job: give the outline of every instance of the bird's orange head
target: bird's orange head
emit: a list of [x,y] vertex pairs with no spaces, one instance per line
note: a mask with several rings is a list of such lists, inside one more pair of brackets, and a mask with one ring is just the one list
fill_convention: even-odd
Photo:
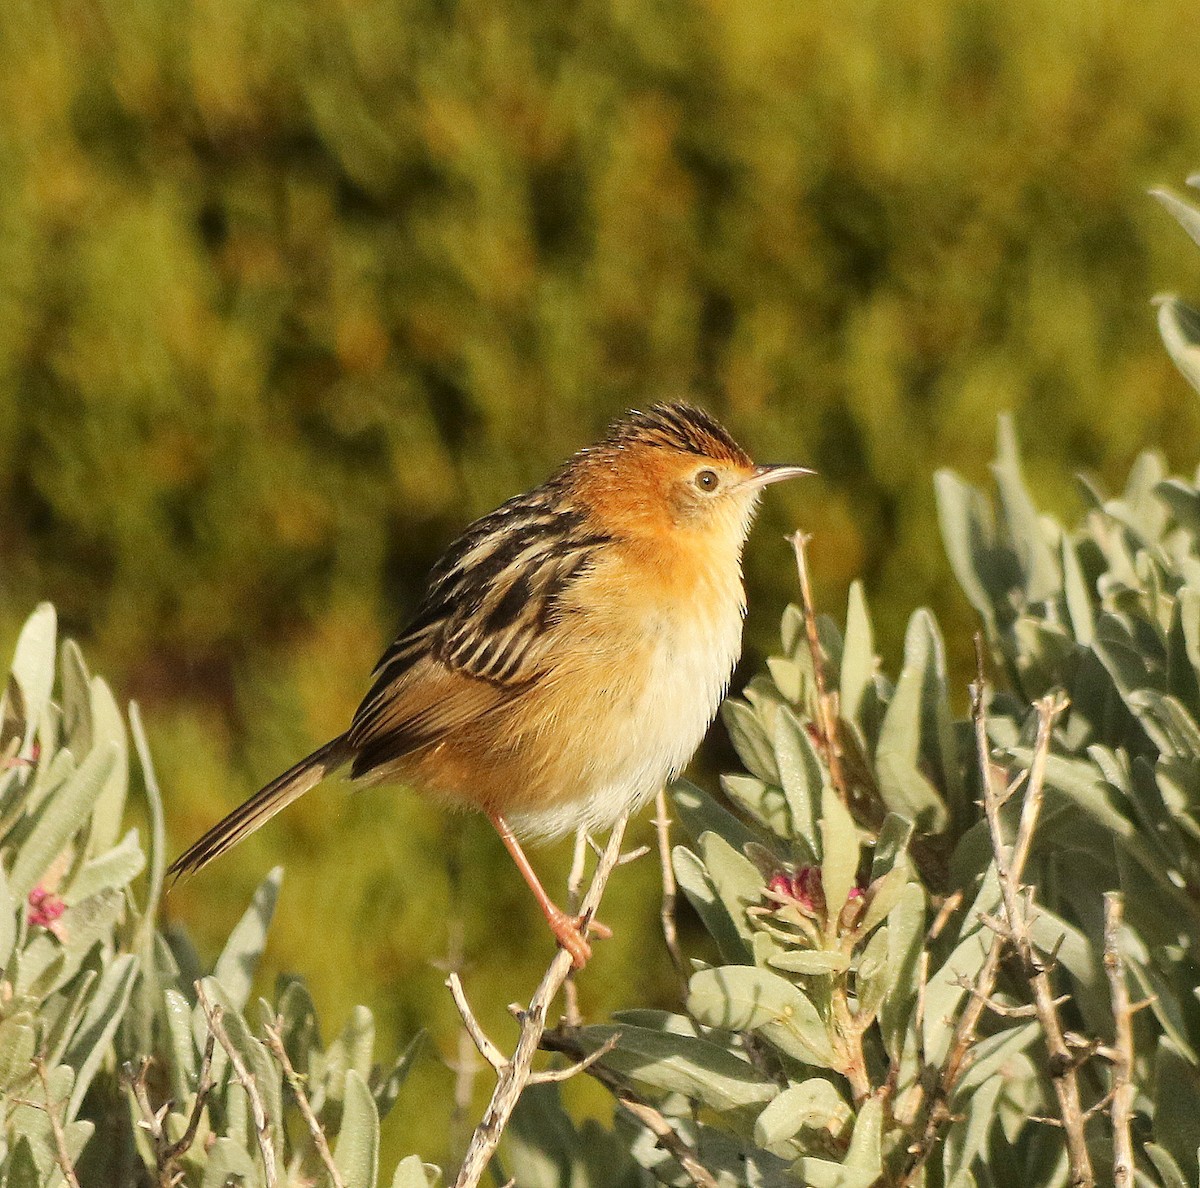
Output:
[[780,465],[756,465],[747,453],[709,413],[684,402],[658,404],[645,411],[633,411],[615,423],[600,443],[576,455],[569,465],[585,497],[605,524],[629,536],[692,536],[698,539],[726,540],[740,550],[764,486],[773,482],[813,472],[803,467]]

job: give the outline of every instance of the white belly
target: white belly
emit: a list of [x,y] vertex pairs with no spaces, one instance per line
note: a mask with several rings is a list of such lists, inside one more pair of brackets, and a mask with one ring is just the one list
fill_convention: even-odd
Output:
[[512,815],[512,823],[519,833],[547,838],[566,834],[581,826],[593,832],[607,829],[624,813],[637,811],[688,764],[716,715],[740,653],[743,611],[740,602],[722,599],[723,613],[693,613],[685,623],[672,623],[665,615],[645,622],[644,647],[625,667],[626,680],[613,681],[583,708],[581,728],[589,734],[582,744],[596,757],[579,785],[579,795],[537,810]]

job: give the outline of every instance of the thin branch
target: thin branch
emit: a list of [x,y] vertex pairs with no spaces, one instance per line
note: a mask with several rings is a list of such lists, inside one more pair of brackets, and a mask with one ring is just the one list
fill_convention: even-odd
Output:
[[842,763],[838,729],[838,716],[834,706],[834,697],[827,692],[825,677],[825,657],[820,644],[816,623],[816,615],[809,577],[806,552],[809,536],[797,530],[789,539],[794,547],[798,571],[803,615],[808,646],[811,656],[816,687],[817,723],[822,751],[829,769],[831,783],[845,804],[849,802],[849,795]]
[[228,1056],[236,1079],[246,1093],[250,1104],[256,1133],[257,1143],[262,1157],[267,1188],[276,1188],[278,1181],[275,1151],[265,1107],[257,1085],[250,1074],[239,1052],[229,1038],[222,1021],[223,1012],[221,1006],[210,1003],[201,981],[197,981],[196,986],[198,1002],[207,1020],[209,1029]]
[[[591,1064],[586,1067],[587,1073],[607,1088],[626,1112],[654,1135],[659,1146],[674,1157],[695,1188],[718,1188],[717,1181],[700,1160],[699,1154],[656,1107],[634,1089],[626,1079],[603,1064]],[[578,1059],[584,1055],[577,1038],[567,1031],[560,1028],[544,1034],[541,1041],[543,1047]]]
[[945,1126],[951,1121],[949,1103],[959,1079],[967,1067],[980,1020],[993,997],[993,989],[1005,949],[1010,943],[1019,953],[1034,995],[1034,1007],[1050,1048],[1050,1072],[1065,1123],[1072,1185],[1083,1187],[1094,1182],[1083,1134],[1083,1118],[1074,1061],[1065,1042],[1048,976],[1049,963],[1037,961],[1029,935],[1028,905],[1020,902],[1019,890],[1044,795],[1044,782],[1053,726],[1067,704],[1064,697],[1047,697],[1037,702],[1038,728],[1017,835],[1010,857],[1004,844],[1000,810],[1018,784],[1000,787],[992,760],[986,713],[987,690],[983,638],[975,635],[977,678],[971,685],[971,710],[984,803],[1006,915],[1005,921],[981,917],[981,922],[994,932],[984,962],[957,1023],[951,1046],[925,1103],[924,1123],[897,1187],[912,1185]]
[[1119,946],[1119,938],[1123,917],[1123,896],[1117,892],[1107,892],[1104,897],[1104,963],[1110,986],[1115,1035],[1111,1096],[1111,1114],[1113,1130],[1113,1177],[1116,1188],[1129,1188],[1134,1182],[1134,1157],[1131,1134],[1131,1124],[1135,1087],[1132,1079],[1134,1056],[1132,1013],[1124,968]]
[[532,1073],[528,1083],[532,1085],[548,1083],[560,1083],[588,1070],[591,1066],[615,1048],[620,1038],[620,1032],[615,1032],[601,1046],[591,1053],[563,1068],[551,1069]]
[[345,1188],[345,1182],[335,1162],[327,1140],[304,1089],[301,1077],[296,1071],[288,1055],[279,1030],[280,1019],[275,1025],[265,1024],[264,1029],[267,1046],[280,1064],[314,1144],[316,1150],[329,1175],[334,1188]]
[[[486,1112],[475,1130],[455,1183],[455,1188],[475,1188],[494,1153],[515,1106],[531,1075],[532,1063],[544,1031],[550,1005],[565,981],[572,965],[571,955],[561,948],[556,953],[521,1019],[521,1031],[515,1051],[499,1073],[497,1084]],[[609,878],[618,863],[627,818],[623,815],[615,825],[581,904],[581,917],[586,926],[593,918]]]
[[444,983],[451,991],[454,1002],[463,1020],[465,1029],[477,1050],[492,1067],[499,1072],[504,1070],[508,1063],[507,1058],[485,1032],[474,1014],[467,998],[459,975],[452,971]]
[[682,991],[685,995],[688,981],[686,966],[679,944],[676,919],[677,885],[673,869],[670,839],[671,822],[665,787],[658,789],[655,802],[656,811],[653,823],[655,827],[662,880],[662,894],[660,917],[665,944],[673,966],[680,982]]
[[45,1063],[40,1057],[34,1061],[35,1070],[42,1086],[45,1101],[43,1107],[49,1122],[55,1146],[57,1164],[70,1188],[81,1188],[72,1162],[62,1122],[58,1114],[58,1108],[62,1103],[51,1102],[49,1080]]

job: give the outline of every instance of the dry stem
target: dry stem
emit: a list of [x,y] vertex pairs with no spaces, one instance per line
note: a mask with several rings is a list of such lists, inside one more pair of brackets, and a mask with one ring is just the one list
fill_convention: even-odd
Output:
[[[533,1060],[543,1035],[550,1006],[566,979],[572,964],[571,955],[561,948],[556,953],[527,1008],[521,1015],[521,1031],[514,1054],[499,1071],[498,1081],[487,1110],[475,1130],[455,1183],[455,1188],[475,1188],[494,1153],[518,1099],[530,1080]],[[581,916],[589,922],[594,916],[609,877],[619,861],[626,820],[623,815],[615,825],[581,904]]]
[[266,1112],[261,1095],[240,1054],[229,1038],[223,1024],[221,1006],[210,1003],[201,981],[196,984],[197,999],[206,1018],[210,1031],[227,1054],[236,1079],[246,1093],[250,1104],[257,1142],[263,1162],[267,1188],[276,1188],[278,1177],[274,1147]]
[[43,1089],[45,1102],[43,1107],[49,1121],[56,1151],[56,1162],[70,1188],[81,1188],[71,1159],[62,1122],[58,1115],[58,1108],[62,1103],[51,1102],[49,1080],[45,1062],[39,1058],[35,1061],[35,1069]]
[[307,1097],[300,1077],[292,1064],[284,1046],[279,1029],[281,1019],[274,1026],[267,1024],[264,1029],[267,1046],[280,1064],[311,1136],[316,1150],[329,1175],[334,1188],[345,1188],[344,1181],[334,1160],[325,1135]]
[[1000,811],[1015,789],[998,787],[992,763],[986,716],[986,683],[982,637],[976,636],[977,680],[971,685],[971,710],[987,818],[1005,910],[1005,921],[985,921],[994,927],[989,949],[959,1018],[948,1054],[929,1092],[924,1113],[924,1124],[899,1182],[900,1188],[913,1184],[942,1131],[951,1119],[949,1104],[953,1091],[969,1062],[980,1018],[993,1002],[993,990],[1005,948],[1011,944],[1020,957],[1034,996],[1034,1010],[1042,1025],[1050,1055],[1050,1069],[1067,1138],[1072,1185],[1085,1186],[1094,1182],[1083,1134],[1085,1117],[1080,1101],[1074,1061],[1067,1046],[1058,1017],[1058,1004],[1050,986],[1048,970],[1036,957],[1029,934],[1028,915],[1019,890],[1043,799],[1045,773],[1054,722],[1067,706],[1066,698],[1051,695],[1037,702],[1038,728],[1017,835],[1010,856],[1004,844]]
[[1117,1188],[1129,1188],[1134,1182],[1134,1158],[1131,1135],[1131,1122],[1135,1087],[1132,1079],[1134,1051],[1131,1007],[1123,963],[1119,948],[1119,937],[1123,916],[1123,896],[1117,892],[1107,892],[1104,897],[1105,920],[1104,935],[1104,964],[1109,980],[1115,1029],[1111,1097],[1111,1114],[1113,1130],[1113,1179]]
[[[655,1135],[659,1146],[674,1156],[695,1188],[718,1188],[717,1182],[701,1161],[698,1152],[679,1134],[662,1113],[634,1089],[625,1078],[602,1064],[585,1064],[586,1072],[608,1089],[626,1112]],[[577,1039],[569,1032],[560,1028],[542,1036],[541,1044],[545,1049],[566,1054],[582,1064],[587,1058]],[[601,1049],[592,1056],[600,1055]]]
[[838,730],[838,718],[833,696],[827,692],[824,669],[826,661],[819,640],[806,556],[806,549],[809,537],[798,530],[789,538],[795,551],[807,641],[812,660],[817,696],[817,723],[821,746],[829,769],[831,783],[845,804],[850,802],[842,764]]
[[673,966],[681,985],[681,992],[686,996],[688,978],[684,959],[679,945],[676,920],[677,886],[673,868],[669,833],[671,822],[665,788],[660,788],[655,799],[656,811],[653,823],[655,827],[662,880],[662,896],[660,916],[665,944]]

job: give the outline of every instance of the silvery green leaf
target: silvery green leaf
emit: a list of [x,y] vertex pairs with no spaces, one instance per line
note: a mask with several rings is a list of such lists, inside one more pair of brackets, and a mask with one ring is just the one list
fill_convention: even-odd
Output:
[[387,1071],[372,1079],[372,1090],[379,1116],[383,1119],[393,1106],[419,1052],[423,1044],[425,1032],[417,1033],[397,1059]]
[[30,1077],[36,1039],[32,1015],[25,1010],[0,1021],[0,1091],[10,1091]]
[[805,636],[805,621],[803,612],[800,607],[794,604],[788,604],[783,614],[781,624],[781,639],[783,651],[789,655],[793,654],[802,646]]
[[112,848],[121,832],[129,780],[128,742],[123,721],[111,690],[101,678],[95,677],[90,680],[87,692],[89,700],[91,731],[94,747],[114,747],[115,763],[96,803],[88,845],[90,854],[98,854]]
[[849,968],[850,958],[841,950],[793,949],[780,952],[770,958],[769,963],[772,967],[789,972],[810,975],[825,975],[839,973]]
[[862,582],[856,579],[850,586],[847,611],[845,641],[839,682],[840,714],[844,719],[861,723],[860,715],[865,701],[873,696],[876,659],[872,628]]
[[338,1102],[344,1097],[346,1079],[349,1072],[354,1070],[365,1082],[370,1074],[375,1036],[374,1020],[371,1011],[360,1004],[352,1009],[342,1030],[325,1052],[324,1084],[328,1098]]
[[937,684],[936,661],[931,647],[924,646],[923,635],[931,645],[930,619],[919,612],[911,619],[906,639],[905,663],[892,698],[885,713],[876,748],[876,769],[880,792],[886,806],[893,812],[913,821],[921,832],[942,832],[949,820],[946,804],[922,769],[922,718],[927,686]]
[[885,918],[899,901],[909,880],[909,873],[905,864],[895,867],[870,885],[866,893],[866,909],[862,919],[857,926],[857,931],[860,936],[865,936]]
[[873,852],[872,865],[870,878],[873,882],[894,869],[898,863],[907,869],[906,851],[914,829],[912,822],[908,819],[893,813],[888,813],[880,828]]
[[699,857],[682,846],[676,846],[673,852],[673,866],[678,884],[715,941],[723,959],[732,964],[745,964],[751,961],[750,939],[751,931],[744,913],[736,920],[731,917]]
[[925,998],[924,1034],[927,1059],[934,1064],[940,1064],[948,1051],[962,999],[966,992],[959,983],[962,977],[973,983],[985,961],[993,934],[981,923],[980,916],[995,914],[1000,902],[1000,892],[994,864],[988,870],[974,903],[963,920],[959,942],[941,967],[930,975]]
[[790,837],[792,832],[791,814],[782,789],[768,784],[754,776],[738,774],[725,774],[720,777],[721,788],[728,798],[772,832],[781,837]]
[[74,1035],[88,1002],[93,987],[99,976],[99,971],[87,968],[71,982],[69,996],[64,1004],[60,1002],[57,1016],[43,1035],[39,1045],[47,1066],[54,1067],[61,1065],[68,1043]]
[[129,708],[129,726],[141,768],[149,819],[148,842],[149,870],[145,919],[150,922],[147,927],[152,929],[162,891],[166,867],[166,847],[165,824],[162,801],[138,704],[131,701]]
[[767,659],[768,670],[781,695],[792,704],[800,703],[804,693],[804,670],[795,661],[779,656],[772,656]]
[[351,1067],[346,1073],[344,1103],[341,1125],[334,1153],[334,1161],[342,1175],[346,1188],[374,1188],[378,1171],[379,1119],[374,1099],[363,1077]]
[[770,784],[779,785],[780,779],[770,738],[754,709],[744,701],[730,697],[722,703],[721,716],[736,751],[748,770],[754,775]]
[[1154,1136],[1158,1144],[1167,1151],[1178,1165],[1187,1183],[1195,1183],[1199,1173],[1197,1151],[1200,1146],[1200,1112],[1196,1108],[1196,1102],[1200,1100],[1200,1070],[1167,1037],[1159,1039],[1154,1061],[1153,1099],[1155,1103]]
[[430,1165],[424,1164],[415,1154],[404,1158],[397,1167],[391,1182],[391,1188],[433,1188],[438,1182],[437,1169]]
[[1164,1147],[1156,1143],[1146,1143],[1143,1148],[1144,1152],[1152,1162],[1160,1177],[1165,1188],[1191,1188],[1178,1164]]
[[21,688],[26,720],[26,732],[22,747],[22,752],[27,752],[37,730],[43,713],[49,701],[55,678],[55,651],[57,627],[56,612],[50,603],[41,603],[25,623],[19,635],[11,668],[12,675]]
[[163,990],[164,1004],[162,1016],[165,1021],[171,1059],[169,1068],[173,1095],[177,1101],[185,1100],[195,1089],[198,1072],[195,1049],[191,1028],[191,1008],[183,995],[173,988],[169,987]]
[[972,605],[984,620],[989,636],[995,633],[996,607],[1006,602],[1015,576],[1015,558],[1010,558],[999,542],[991,503],[983,494],[952,471],[944,469],[935,472],[934,483],[938,517],[942,539],[951,568],[960,586]]
[[240,1011],[245,1007],[258,963],[266,943],[267,935],[274,912],[283,875],[282,866],[277,866],[270,871],[255,892],[250,905],[231,933],[213,971],[213,975],[221,985],[229,1002],[235,1010]]
[[1042,527],[1040,518],[1026,487],[1020,463],[1018,444],[1011,416],[1002,413],[998,419],[997,458],[991,468],[998,488],[1006,526],[1023,574],[1025,599],[1029,602],[1043,602],[1055,598],[1061,590],[1062,584],[1057,559]]
[[751,932],[746,914],[748,906],[762,902],[765,888],[765,880],[753,863],[735,850],[720,836],[714,833],[704,833],[699,840],[700,857],[710,879],[730,919],[741,934],[748,938]]
[[1196,243],[1200,245],[1200,211],[1194,206],[1164,188],[1156,188],[1149,191],[1170,213]]
[[761,843],[761,836],[714,800],[712,796],[685,780],[680,779],[673,782],[669,789],[672,801],[678,814],[680,822],[694,843],[698,842],[701,835],[710,831],[721,836],[736,850],[741,852],[747,843]]
[[879,1177],[882,1173],[883,1100],[881,1096],[871,1096],[861,1107],[857,1116],[849,1149],[842,1165],[847,1172],[863,1172]]
[[1065,601],[1075,641],[1083,645],[1089,645],[1094,637],[1094,614],[1092,606],[1093,594],[1084,577],[1075,545],[1064,532],[1061,545]]
[[623,1021],[617,1024],[588,1026],[576,1033],[579,1042],[590,1054],[619,1033],[618,1045],[601,1060],[604,1065],[640,1083],[701,1102],[717,1110],[728,1110],[769,1101],[777,1092],[777,1086],[751,1064],[707,1039],[638,1027]]
[[32,1146],[27,1136],[21,1135],[16,1141],[0,1169],[3,1174],[5,1188],[44,1188],[44,1179],[33,1153]]
[[826,771],[806,730],[789,709],[778,714],[774,744],[776,763],[790,815],[792,828],[790,832],[804,841],[814,861],[820,850],[818,818],[823,789],[829,785]]
[[68,639],[63,642],[60,648],[60,674],[63,742],[78,758],[85,755],[92,749],[92,721],[89,685],[90,677],[80,649],[75,641]]
[[964,1098],[999,1073],[1001,1079],[1005,1077],[1005,1068],[1016,1054],[1024,1051],[1040,1035],[1040,1024],[1034,1020],[1026,1023],[1013,1026],[977,1041],[971,1049],[971,1059],[956,1088],[956,1094]]
[[15,945],[17,936],[17,902],[10,889],[2,864],[0,864],[0,973],[4,970]]
[[82,867],[65,890],[63,897],[68,906],[80,903],[91,896],[106,891],[124,889],[144,867],[145,860],[137,830],[132,828],[118,845],[84,863]]
[[911,1022],[917,996],[918,967],[925,934],[925,892],[918,883],[908,883],[903,889],[899,900],[888,916],[888,975],[889,989],[880,1010],[880,1026],[888,1054],[900,1053],[904,1046],[904,1038]]
[[969,1107],[959,1116],[963,1119],[951,1125],[943,1147],[943,1162],[947,1185],[954,1185],[970,1174],[970,1168],[975,1159],[983,1155],[991,1129],[997,1118],[996,1103],[1004,1084],[1000,1078],[994,1078],[981,1086],[971,1098]]
[[858,1004],[858,1017],[874,1018],[883,1000],[890,987],[888,952],[888,928],[879,929],[872,935],[859,960],[855,985]]
[[37,817],[29,835],[18,852],[9,877],[11,890],[15,896],[23,900],[72,838],[86,822],[115,762],[115,750],[110,746],[93,750],[61,789],[39,807]]
[[822,818],[820,824],[822,845],[821,878],[830,924],[830,933],[835,928],[837,918],[856,884],[860,853],[859,834],[850,813],[832,787],[822,791]]
[[65,1054],[64,1061],[76,1070],[76,1079],[67,1110],[67,1119],[74,1119],[95,1074],[108,1055],[108,1048],[125,1012],[137,973],[136,959],[131,954],[121,954],[104,968],[98,985],[76,1032]]
[[733,966],[698,971],[691,979],[689,986],[688,1009],[702,1024],[734,1030],[751,1030],[784,1053],[804,1062],[821,1067],[832,1067],[835,1059],[827,1028],[810,999],[783,977],[761,969]]
[[201,1188],[227,1188],[231,1184],[240,1184],[248,1188],[261,1182],[253,1160],[244,1146],[235,1139],[227,1136],[217,1137],[209,1149],[203,1168]]
[[755,1123],[754,1136],[756,1142],[768,1149],[775,1148],[805,1129],[826,1129],[836,1136],[841,1132],[852,1117],[852,1110],[829,1081],[819,1078],[811,1078],[785,1089],[766,1105]]

